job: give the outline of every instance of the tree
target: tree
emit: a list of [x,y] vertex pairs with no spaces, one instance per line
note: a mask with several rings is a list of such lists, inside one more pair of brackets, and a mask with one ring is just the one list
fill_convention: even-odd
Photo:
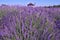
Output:
[[30,3],[26,6],[34,6],[34,4]]

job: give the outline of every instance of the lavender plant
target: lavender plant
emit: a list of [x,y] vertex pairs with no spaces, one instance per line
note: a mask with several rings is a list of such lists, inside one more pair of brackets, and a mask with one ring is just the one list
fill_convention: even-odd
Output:
[[[1,17],[0,22],[0,40],[60,40],[59,36],[60,38],[60,32],[59,34],[60,30],[60,10],[59,12],[60,8],[59,9],[57,8],[51,8],[37,7],[32,8],[34,7],[19,7],[19,8],[16,6],[12,6],[14,7],[10,6],[11,7],[8,6],[5,7],[5,6],[1,8],[0,11],[0,19]],[[4,9],[4,10],[3,11],[3,9]],[[9,10],[6,10],[7,9]],[[56,9],[56,10],[55,11],[55,9]]]

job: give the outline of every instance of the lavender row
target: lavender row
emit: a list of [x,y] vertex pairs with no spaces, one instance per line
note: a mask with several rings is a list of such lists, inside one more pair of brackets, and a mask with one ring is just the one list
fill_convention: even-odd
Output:
[[[10,6],[6,7],[5,6],[1,8],[0,9],[0,15],[1,13],[0,18],[0,40],[59,40],[60,38],[59,39],[60,35],[60,32],[59,34],[60,31],[59,32],[60,29],[60,8],[50,8],[36,7],[20,7],[16,6],[15,8],[15,6],[11,6],[10,8]],[[3,11],[3,9],[4,9],[4,10]]]

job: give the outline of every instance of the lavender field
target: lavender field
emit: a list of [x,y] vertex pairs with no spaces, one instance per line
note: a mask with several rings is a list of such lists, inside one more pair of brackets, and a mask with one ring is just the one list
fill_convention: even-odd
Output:
[[5,5],[1,6],[0,7],[0,40],[60,40],[60,7],[50,7],[52,8],[44,7],[36,7],[22,6],[6,6],[8,5],[4,6]]

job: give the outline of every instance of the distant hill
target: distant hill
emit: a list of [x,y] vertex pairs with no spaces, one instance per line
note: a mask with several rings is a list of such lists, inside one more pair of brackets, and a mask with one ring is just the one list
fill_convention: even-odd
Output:
[[52,6],[45,6],[46,8],[50,8],[55,7],[53,8],[57,7],[56,8],[59,7],[60,7],[60,5],[54,5]]
[[[52,6],[43,6],[46,8],[50,8],[55,7],[53,8],[57,7],[56,8],[59,7],[60,7],[60,5],[54,5]],[[35,4],[30,3],[26,6],[35,6]],[[10,5],[3,4],[1,5],[0,6],[8,6]],[[17,5],[20,6],[22,5]],[[15,6],[15,5],[14,4],[14,6]],[[36,5],[36,7],[37,7],[37,6]],[[41,5],[41,7],[42,7],[42,6]]]

